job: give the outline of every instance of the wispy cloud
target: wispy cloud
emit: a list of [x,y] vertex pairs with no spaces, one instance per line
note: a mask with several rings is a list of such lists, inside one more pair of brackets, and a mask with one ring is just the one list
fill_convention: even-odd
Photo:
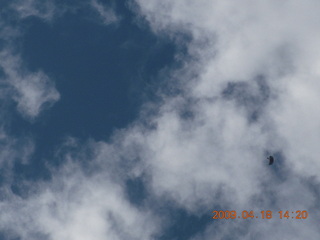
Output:
[[19,15],[20,18],[26,18],[30,16],[32,16],[40,18],[49,21],[53,18],[56,10],[53,1],[47,0],[42,1],[36,0],[15,0],[17,1],[12,1],[11,6]]
[[8,51],[2,51],[0,55],[0,64],[4,72],[5,76],[5,80],[9,85],[13,87],[14,90],[12,98],[17,102],[17,108],[21,114],[27,117],[32,119],[36,117],[41,111],[45,106],[49,106],[60,99],[60,95],[55,88],[54,84],[47,75],[40,71],[34,73],[30,72],[22,66],[20,58],[17,56],[15,56]]
[[9,95],[17,104],[18,111],[25,117],[29,119],[33,119],[38,116],[41,111],[59,100],[60,96],[54,85],[53,81],[42,71],[31,72],[27,69],[26,65],[20,57],[20,54],[16,44],[19,44],[19,38],[23,33],[24,30],[20,28],[20,24],[13,24],[7,15],[11,10],[12,18],[19,17],[15,19],[18,23],[28,16],[33,16],[48,20],[52,20],[54,9],[53,1],[43,1],[29,0],[27,1],[11,1],[6,8],[2,9],[3,13],[7,13],[0,18],[0,26],[2,26],[0,33],[0,37],[2,41],[0,56],[0,66],[3,73],[2,80],[3,90],[10,91]]
[[120,19],[120,18],[111,7],[104,6],[104,5],[96,0],[92,0],[91,2],[91,6],[97,11],[104,24],[107,25],[116,23],[121,20]]

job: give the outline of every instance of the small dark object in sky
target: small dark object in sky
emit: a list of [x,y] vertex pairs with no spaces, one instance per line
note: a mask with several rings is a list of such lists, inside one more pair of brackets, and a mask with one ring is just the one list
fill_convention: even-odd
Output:
[[274,159],[273,156],[269,156],[267,159],[269,160],[269,165],[272,165],[274,163]]

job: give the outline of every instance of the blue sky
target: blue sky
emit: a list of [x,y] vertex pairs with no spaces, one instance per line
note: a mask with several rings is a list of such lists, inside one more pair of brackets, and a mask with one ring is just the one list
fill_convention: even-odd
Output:
[[[142,0],[104,1],[98,0],[65,1],[55,0],[16,0],[0,2],[0,197],[0,239],[75,239],[118,240],[137,239],[141,240],[282,239],[319,239],[319,172],[320,168],[318,144],[320,116],[318,106],[320,102],[319,85],[319,3],[314,0],[299,2],[292,0],[281,3],[275,0],[265,1],[202,0],[196,1]],[[273,211],[273,219],[211,219],[213,210],[252,210],[256,213],[267,210]],[[306,220],[279,219],[278,211],[306,210],[310,214]],[[274,154],[275,164],[269,167],[266,157]]]

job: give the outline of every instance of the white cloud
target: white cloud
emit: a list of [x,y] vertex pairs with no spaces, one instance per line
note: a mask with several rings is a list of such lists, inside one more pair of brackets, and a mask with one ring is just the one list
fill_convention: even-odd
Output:
[[[187,48],[193,60],[186,64],[186,73],[191,69],[192,74],[174,75],[184,90],[183,103],[192,100],[194,105],[188,105],[195,117],[185,121],[180,115],[182,106],[176,104],[176,99],[167,99],[159,114],[154,118],[157,128],[141,138],[147,138],[145,147],[151,149],[143,163],[147,165],[146,170],[152,172],[152,188],[156,196],[169,196],[182,206],[196,213],[199,208],[219,205],[224,207],[243,208],[255,206],[264,207],[253,200],[256,196],[263,195],[268,183],[274,184],[273,194],[279,211],[287,206],[287,201],[300,202],[299,206],[308,209],[314,209],[319,196],[306,187],[306,183],[297,186],[291,178],[301,178],[316,177],[318,183],[317,173],[320,169],[318,157],[320,153],[316,144],[319,140],[319,115],[317,110],[320,100],[318,96],[319,86],[319,27],[316,23],[320,20],[317,11],[320,4],[316,1],[288,1],[280,3],[276,1],[177,1],[156,1],[136,0],[140,8],[139,13],[149,21],[154,31],[159,34],[167,34],[174,37],[180,34],[189,34],[193,37]],[[261,236],[261,239],[277,238],[276,234],[284,234],[290,230],[293,239],[301,239],[300,231],[316,239],[319,235],[314,218],[297,228],[297,223],[290,223],[288,228],[278,225],[277,231]],[[283,164],[276,169],[267,167],[265,161],[265,151],[282,153]],[[227,97],[222,94],[227,88],[230,82],[240,89]],[[258,117],[253,122],[248,113],[252,112],[252,108],[259,109]],[[270,91],[261,102],[258,97],[265,91]],[[256,224],[252,221],[258,232],[263,229],[263,224]],[[261,75],[265,82],[265,87],[258,86]],[[281,178],[278,174],[286,174],[286,178],[276,181],[272,180]],[[236,236],[237,229],[242,223],[234,223]],[[304,192],[303,197],[295,194],[300,191]],[[283,181],[284,188],[276,188]],[[251,227],[244,232],[250,234]],[[246,239],[255,237],[245,235]],[[226,232],[222,231],[222,238]],[[222,200],[218,193],[223,195]]]
[[[91,176],[87,176],[76,166],[70,164],[60,171],[56,172],[53,180],[49,183],[35,183],[30,189],[35,189],[35,193],[24,199],[12,195],[6,196],[11,201],[3,202],[0,206],[2,213],[0,217],[0,225],[2,229],[6,229],[14,232],[23,239],[80,239],[78,240],[91,238],[98,239],[151,239],[153,234],[157,229],[156,223],[157,216],[153,216],[150,212],[134,208],[126,199],[122,186],[110,179],[107,172]],[[38,234],[39,238],[35,238]]]
[[49,0],[40,0],[42,1],[36,0],[16,0],[18,1],[14,1],[11,3],[11,7],[18,13],[20,18],[26,18],[31,16],[35,16],[45,20],[50,21],[54,17],[55,11],[56,10],[53,1]]
[[104,24],[107,25],[117,23],[120,19],[120,18],[115,12],[112,8],[107,7],[100,3],[96,0],[92,0],[91,3],[92,8],[96,10],[98,13],[100,17],[103,21]]
[[3,121],[5,122],[3,114],[2,114],[1,118],[0,139],[0,166],[1,186],[6,186],[12,184],[13,180],[13,170],[16,164],[28,164],[31,157],[34,151],[35,145],[31,138],[25,137],[20,137],[19,139],[9,135],[5,129]]
[[[13,98],[17,103],[17,109],[21,114],[30,119],[34,119],[45,108],[52,105],[55,102],[59,100],[60,96],[53,83],[49,77],[43,71],[31,72],[26,68],[25,64],[20,57],[18,49],[16,45],[20,41],[19,37],[23,34],[23,29],[21,29],[19,24],[16,25],[11,23],[5,16],[0,18],[1,33],[0,34],[1,41],[0,60],[0,66],[4,76],[1,76],[1,80],[2,84],[1,89],[2,95]],[[35,0],[21,1],[11,1],[8,6],[1,11],[9,11],[14,17],[16,12],[20,18],[15,20],[20,21],[24,18],[31,16],[35,16],[49,21],[52,19],[54,11],[54,6],[52,1],[39,1]]]
[[1,51],[0,58],[0,64],[6,76],[5,81],[14,88],[13,98],[17,103],[17,107],[20,113],[28,118],[32,119],[36,117],[44,108],[51,105],[59,100],[60,96],[59,92],[55,88],[54,83],[50,80],[48,76],[41,71],[35,72],[34,73],[30,72],[24,68],[19,57],[15,56],[8,51]]

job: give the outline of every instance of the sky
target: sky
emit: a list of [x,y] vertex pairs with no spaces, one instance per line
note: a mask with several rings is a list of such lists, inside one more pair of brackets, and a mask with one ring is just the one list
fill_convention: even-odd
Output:
[[[0,240],[213,240],[320,239],[320,163],[319,159],[320,125],[320,45],[320,2],[315,0],[296,1],[254,0],[76,0],[0,0]],[[237,211],[237,219],[212,219],[214,211]],[[241,219],[243,211],[254,211],[254,218]],[[296,219],[297,211],[307,211],[307,219]],[[262,211],[272,211],[272,219],[262,218]],[[269,167],[267,158],[274,155],[275,163]],[[279,211],[290,213],[290,217],[281,219]]]

